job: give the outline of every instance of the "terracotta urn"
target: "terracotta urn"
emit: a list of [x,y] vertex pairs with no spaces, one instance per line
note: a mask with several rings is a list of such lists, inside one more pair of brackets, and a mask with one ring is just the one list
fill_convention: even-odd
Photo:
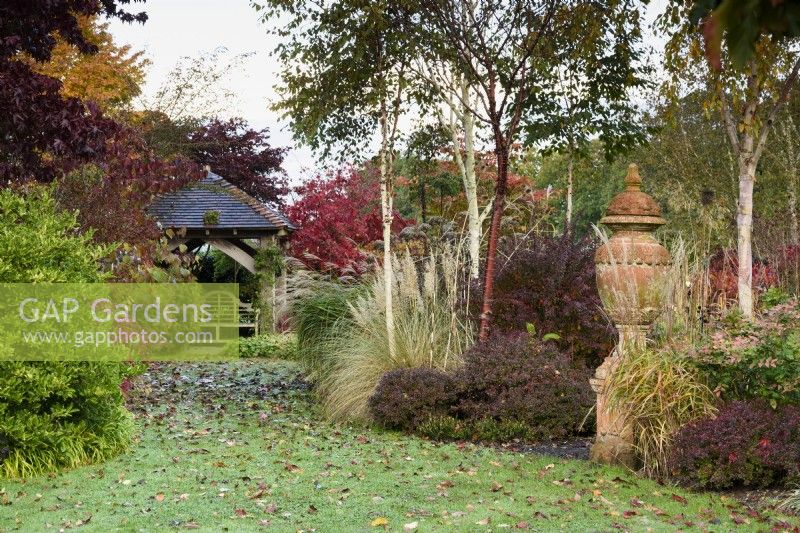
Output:
[[630,164],[625,180],[626,190],[615,197],[608,206],[605,217],[599,222],[613,231],[610,239],[598,248],[595,256],[597,285],[600,296],[607,313],[617,325],[650,325],[661,312],[663,297],[663,279],[670,266],[670,253],[653,237],[653,232],[666,221],[661,217],[661,209],[651,197],[640,190],[642,181],[636,165]]
[[632,431],[625,422],[624,413],[611,412],[606,406],[605,381],[619,360],[637,346],[644,346],[647,329],[661,312],[664,295],[664,281],[671,262],[669,252],[654,237],[653,232],[664,223],[660,208],[652,197],[640,190],[642,181],[636,165],[630,164],[625,180],[626,189],[612,200],[601,223],[612,231],[611,237],[598,248],[595,257],[597,287],[603,306],[619,331],[619,341],[616,348],[597,370],[591,384],[597,395],[597,436],[591,452],[592,458],[600,462],[626,465],[634,468],[636,462]]

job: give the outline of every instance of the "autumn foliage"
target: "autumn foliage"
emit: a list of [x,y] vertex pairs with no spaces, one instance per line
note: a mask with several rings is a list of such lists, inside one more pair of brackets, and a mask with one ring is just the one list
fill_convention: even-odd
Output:
[[[379,181],[375,171],[369,168],[365,170],[349,168],[309,181],[295,190],[300,197],[295,203],[287,208],[287,215],[300,228],[293,236],[291,243],[291,253],[310,267],[319,270],[350,270],[361,273],[366,269],[367,247],[382,238],[381,207],[378,198]],[[411,223],[395,212],[392,228],[395,233]]]
[[133,52],[130,45],[117,46],[108,30],[109,22],[99,22],[97,17],[81,16],[77,18],[82,37],[97,50],[93,53],[84,53],[62,37],[58,36],[48,62],[40,62],[27,57],[27,61],[35,72],[61,80],[61,94],[66,97],[73,97],[93,102],[106,112],[126,105],[141,92],[141,85],[144,80],[145,68],[149,63],[143,56],[143,52]]
[[288,190],[287,179],[281,166],[287,149],[270,147],[268,129],[258,130],[251,128],[243,118],[233,118],[228,120],[212,119],[205,121],[196,129],[188,134],[184,153],[188,158],[201,165],[209,165],[211,169],[223,175],[227,180],[261,201],[280,206]]
[[[88,98],[95,94],[71,87],[66,91],[61,79],[72,79],[78,74],[61,70],[53,59],[70,53],[75,61],[62,61],[75,67],[84,54],[110,53],[108,43],[87,28],[89,18],[102,14],[118,17],[126,21],[145,21],[145,14],[133,15],[119,10],[113,1],[37,0],[29,2],[4,3],[0,8],[0,185],[15,186],[29,182],[58,182],[58,200],[61,207],[80,211],[79,220],[84,228],[95,228],[94,239],[104,242],[121,241],[140,243],[156,235],[155,223],[145,217],[144,207],[154,194],[174,189],[200,176],[199,167],[186,158],[166,161],[158,158],[134,129],[105,115],[95,103],[64,94],[75,93]],[[99,98],[107,104],[110,98]]]

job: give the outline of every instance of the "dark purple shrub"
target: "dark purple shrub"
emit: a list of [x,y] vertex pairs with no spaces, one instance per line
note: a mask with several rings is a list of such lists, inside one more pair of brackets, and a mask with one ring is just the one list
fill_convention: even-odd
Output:
[[[561,337],[556,342],[561,352],[588,366],[595,367],[613,350],[614,331],[602,312],[595,279],[594,244],[588,239],[573,241],[569,234],[558,237],[538,236],[504,241],[499,250],[493,301],[492,331],[502,333],[527,331],[527,323],[534,324],[537,335],[542,336],[549,333],[556,333]],[[472,316],[478,317],[482,299],[481,288],[476,285]]]
[[454,402],[457,394],[453,377],[441,371],[428,368],[409,368],[390,371],[382,377],[375,391],[369,400],[369,407],[375,421],[390,429],[414,430],[419,425],[433,416],[446,415]]
[[[517,334],[497,335],[485,342],[476,345],[464,355],[464,365],[455,372],[461,393],[454,409],[456,417],[476,422],[489,419],[501,422],[522,422],[530,428],[530,435],[540,438],[561,438],[579,433],[581,424],[594,403],[594,395],[589,384],[590,371],[571,366],[568,356],[563,355],[552,342],[532,342],[529,334]],[[586,432],[591,429],[591,423],[581,429]]]
[[800,479],[800,407],[790,406],[773,409],[763,400],[735,401],[724,406],[715,418],[697,421],[682,428],[675,437],[671,461],[671,470],[676,479],[691,486],[708,489],[721,489],[740,486],[761,488],[776,485],[785,485]]

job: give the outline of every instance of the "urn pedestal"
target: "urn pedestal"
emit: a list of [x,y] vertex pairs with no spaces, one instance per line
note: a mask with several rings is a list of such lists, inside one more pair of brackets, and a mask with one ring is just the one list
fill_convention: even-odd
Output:
[[636,165],[630,164],[625,181],[627,189],[612,200],[601,223],[612,231],[612,235],[597,251],[595,256],[597,287],[603,305],[619,332],[618,345],[597,370],[590,383],[597,396],[597,435],[589,456],[596,461],[609,464],[620,464],[633,468],[637,465],[632,429],[625,421],[625,413],[615,411],[607,406],[606,381],[620,360],[632,351],[644,347],[649,327],[661,312],[663,297],[663,282],[670,263],[670,253],[653,237],[653,232],[665,222],[661,215],[661,210],[652,197],[641,191],[641,179]]

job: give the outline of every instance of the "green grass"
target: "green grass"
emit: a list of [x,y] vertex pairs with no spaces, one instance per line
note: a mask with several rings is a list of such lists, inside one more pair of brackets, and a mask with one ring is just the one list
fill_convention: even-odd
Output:
[[103,464],[25,481],[0,480],[0,531],[41,531],[81,527],[82,531],[195,529],[211,531],[294,530],[343,531],[403,531],[404,525],[417,523],[417,531],[486,531],[525,526],[535,531],[610,531],[616,527],[631,531],[769,531],[780,520],[774,516],[748,513],[729,498],[714,494],[694,494],[639,478],[618,469],[527,454],[504,452],[472,445],[442,444],[356,426],[337,426],[322,421],[294,363],[252,360],[226,364],[163,365],[142,376],[132,398],[140,437],[128,452]]

